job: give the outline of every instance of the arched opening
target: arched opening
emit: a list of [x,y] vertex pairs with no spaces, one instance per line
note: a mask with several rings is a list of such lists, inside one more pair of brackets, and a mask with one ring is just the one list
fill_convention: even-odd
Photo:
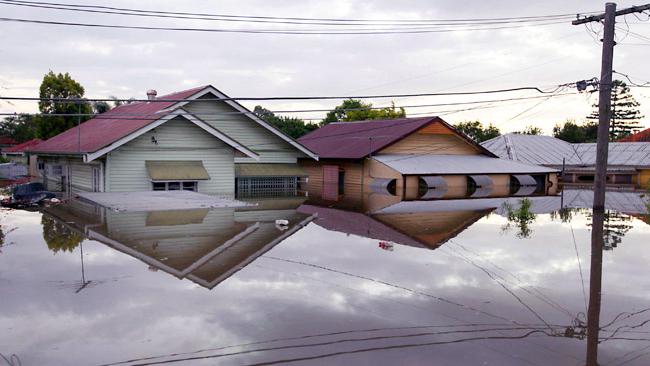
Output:
[[447,193],[448,187],[447,182],[444,177],[440,176],[420,176],[418,182],[418,195],[420,199],[430,199],[441,198]]
[[396,186],[397,182],[396,179],[388,178],[376,178],[371,182],[370,187],[373,192],[383,194],[396,195]]

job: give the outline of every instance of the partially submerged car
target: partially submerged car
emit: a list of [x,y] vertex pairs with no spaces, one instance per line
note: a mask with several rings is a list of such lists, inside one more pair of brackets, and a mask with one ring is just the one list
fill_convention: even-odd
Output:
[[13,188],[11,196],[2,200],[1,202],[2,206],[9,207],[21,207],[37,205],[46,199],[50,199],[55,198],[55,194],[53,192],[47,191],[42,183],[38,182],[29,183],[17,185]]

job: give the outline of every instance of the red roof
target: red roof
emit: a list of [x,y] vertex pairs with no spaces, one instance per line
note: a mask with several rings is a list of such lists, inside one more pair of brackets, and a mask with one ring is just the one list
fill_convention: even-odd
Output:
[[620,142],[650,142],[650,128],[645,130],[644,130],[634,134],[628,136],[617,141]]
[[0,145],[13,145],[17,144],[17,141],[16,141],[12,138],[8,136],[0,136]]
[[299,142],[319,155],[319,158],[346,159],[361,159],[396,142],[429,124],[436,122],[442,123],[447,127],[488,155],[493,156],[492,154],[438,117],[405,118],[384,120],[371,120],[359,122],[344,122],[330,123],[298,139]]
[[38,139],[34,139],[9,147],[3,150],[4,153],[21,153],[34,146],[42,142],[44,140]]
[[[115,108],[81,124],[80,129],[75,127],[67,130],[27,150],[27,151],[45,153],[88,153],[97,151],[163,117],[167,113],[156,113],[177,103],[173,101],[167,101],[153,102],[139,102],[127,104]],[[191,89],[159,97],[156,99],[170,99],[175,100],[187,98],[208,86],[202,86]]]

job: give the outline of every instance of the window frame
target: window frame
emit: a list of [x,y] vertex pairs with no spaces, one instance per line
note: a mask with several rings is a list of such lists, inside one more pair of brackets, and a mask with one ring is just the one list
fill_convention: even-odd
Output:
[[[198,181],[193,180],[187,181],[151,181],[151,191],[189,191],[198,192]],[[178,188],[170,189],[170,184]]]

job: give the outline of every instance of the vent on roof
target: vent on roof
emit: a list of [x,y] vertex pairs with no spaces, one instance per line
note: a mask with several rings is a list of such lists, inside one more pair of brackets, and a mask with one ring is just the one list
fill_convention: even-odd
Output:
[[157,91],[153,89],[151,89],[146,92],[147,98],[149,100],[153,100],[155,99],[157,95]]

